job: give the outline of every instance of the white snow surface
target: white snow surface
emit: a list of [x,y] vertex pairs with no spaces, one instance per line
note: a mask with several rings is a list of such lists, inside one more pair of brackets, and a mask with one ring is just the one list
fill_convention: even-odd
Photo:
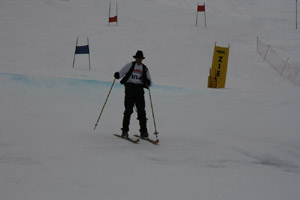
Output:
[[[284,57],[289,56],[292,63],[300,66],[300,31],[295,29],[295,0],[206,0],[207,27],[204,27],[203,13],[199,13],[199,27],[195,27],[197,0],[118,0],[119,25],[107,26],[109,0],[1,0],[0,6],[0,200],[7,200],[171,200],[298,200],[300,196],[300,133],[299,129],[300,113],[300,87],[290,82],[265,63],[256,52],[256,36],[260,37],[264,42],[269,43]],[[151,92],[160,144],[156,146],[143,141],[135,145],[115,137],[113,133],[120,133],[123,114],[124,87],[116,81],[96,130],[93,129],[112,83],[114,72],[132,60],[136,50],[143,50],[146,58],[144,62],[149,68],[154,83]],[[207,89],[207,83],[215,42],[221,46],[230,46],[226,89]],[[74,70],[72,65],[77,35],[80,44],[85,45],[89,36],[92,70],[88,71],[88,55],[77,55]],[[148,91],[145,91],[149,132],[152,139],[154,130]],[[135,112],[131,120],[130,135],[137,134],[139,128]],[[114,11],[116,1],[112,1],[112,16]]]

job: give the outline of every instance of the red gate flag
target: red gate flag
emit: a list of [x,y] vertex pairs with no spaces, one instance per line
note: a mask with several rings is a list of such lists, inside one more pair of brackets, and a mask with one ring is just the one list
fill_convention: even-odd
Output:
[[109,23],[113,22],[117,22],[117,16],[113,16],[115,17],[109,17]]
[[198,5],[198,7],[197,11],[200,12],[205,12],[205,5]]
[[204,14],[205,26],[206,28],[206,14],[205,7],[205,3],[202,4],[204,5],[199,5],[199,3],[197,3],[197,10],[196,14],[197,12],[196,19],[196,27],[198,23],[198,12],[203,12]]
[[111,17],[111,3],[110,1],[109,8],[109,15],[108,26],[110,23],[114,23],[115,21],[116,25],[118,25],[118,7],[116,2],[116,12],[115,16]]

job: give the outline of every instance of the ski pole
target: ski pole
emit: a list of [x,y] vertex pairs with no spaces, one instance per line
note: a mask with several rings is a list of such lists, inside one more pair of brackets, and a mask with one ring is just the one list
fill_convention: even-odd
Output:
[[101,111],[97,121],[95,125],[94,130],[95,130],[97,126],[103,112],[103,111],[108,99],[112,89],[116,79],[114,79],[108,94],[104,104]]
[[156,123],[155,119],[153,106],[152,101],[151,92],[150,91],[150,87],[148,88],[150,101],[151,106],[153,119],[155,131],[154,134],[156,135],[156,139],[158,134],[156,127]]

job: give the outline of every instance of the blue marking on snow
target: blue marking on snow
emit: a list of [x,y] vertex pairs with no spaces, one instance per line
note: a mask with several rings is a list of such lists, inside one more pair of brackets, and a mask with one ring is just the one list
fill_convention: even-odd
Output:
[[[58,77],[42,77],[32,76],[17,74],[4,73],[0,73],[0,78],[4,78],[15,81],[15,82],[19,83],[24,86],[31,86],[43,88],[62,88],[66,89],[67,88],[71,90],[81,88],[83,93],[86,86],[93,89],[99,89],[99,87],[111,87],[112,82],[95,80],[86,79]],[[200,90],[191,89],[180,87],[174,86],[158,85],[154,84],[150,89],[157,91],[167,91],[173,93],[183,93],[187,94],[194,93],[198,93]],[[117,80],[113,88],[124,88]]]
[[15,74],[4,73],[0,73],[0,78],[6,78],[17,81],[20,81],[25,84],[29,84],[31,82],[29,78],[23,75]]

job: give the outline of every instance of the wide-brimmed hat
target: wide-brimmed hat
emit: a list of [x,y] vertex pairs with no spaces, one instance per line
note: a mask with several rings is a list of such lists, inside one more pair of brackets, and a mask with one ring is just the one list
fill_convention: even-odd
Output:
[[145,58],[142,51],[139,50],[135,53],[137,54],[132,57],[134,58],[138,58],[145,59]]

